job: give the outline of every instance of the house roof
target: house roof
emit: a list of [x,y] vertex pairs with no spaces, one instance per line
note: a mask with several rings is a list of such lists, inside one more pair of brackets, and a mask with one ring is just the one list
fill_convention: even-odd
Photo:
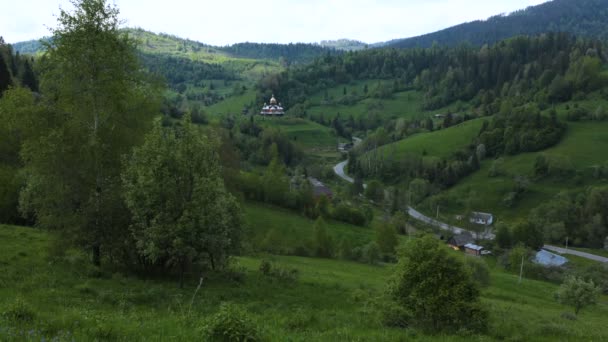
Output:
[[464,246],[467,244],[473,243],[475,241],[474,240],[471,234],[467,233],[463,233],[461,234],[457,234],[452,237],[451,241],[453,241],[455,245],[460,246]]
[[308,179],[313,189],[313,195],[316,197],[323,195],[325,195],[328,197],[332,197],[333,193],[330,188],[325,185],[320,181],[317,179],[313,177],[308,177]]
[[472,243],[468,243],[464,245],[465,248],[474,250],[479,251],[483,249],[484,247],[477,245],[476,245]]
[[493,215],[489,213],[477,212],[472,212],[472,213],[471,217],[473,218],[485,220],[489,220],[493,218]]
[[562,256],[549,252],[545,250],[541,250],[536,253],[534,262],[546,266],[561,266],[568,262],[568,259]]

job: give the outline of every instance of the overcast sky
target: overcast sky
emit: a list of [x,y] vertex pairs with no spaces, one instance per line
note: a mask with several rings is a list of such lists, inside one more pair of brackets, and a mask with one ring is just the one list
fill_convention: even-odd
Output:
[[[313,42],[342,38],[355,39],[371,43],[420,35],[468,21],[487,18],[500,13],[505,13],[546,2],[546,0],[325,0],[197,0],[108,0],[120,9],[120,16],[128,27],[140,27],[150,31],[167,33],[213,45],[225,45],[240,42]],[[55,27],[60,5],[64,9],[71,8],[69,0],[2,0],[0,7],[0,36],[10,43],[39,38],[49,34],[48,27]]]

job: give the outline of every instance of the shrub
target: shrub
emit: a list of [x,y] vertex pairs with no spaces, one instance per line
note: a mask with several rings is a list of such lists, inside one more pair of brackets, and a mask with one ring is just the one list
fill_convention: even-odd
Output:
[[258,327],[248,313],[240,307],[234,304],[225,303],[220,306],[220,310],[203,324],[202,329],[203,340],[207,341],[222,342],[247,341],[250,342],[263,341]]
[[287,319],[285,324],[288,329],[292,331],[304,331],[312,325],[318,321],[316,314],[312,312],[305,311],[301,309],[297,309],[293,314],[289,315]]
[[269,275],[272,269],[272,263],[266,260],[262,260],[260,263],[259,270],[263,275]]
[[482,332],[487,330],[488,320],[488,312],[484,310],[479,299],[479,291],[461,261],[455,256],[449,253],[444,246],[429,235],[421,238],[409,241],[407,247],[401,250],[400,259],[389,285],[388,292],[396,304],[412,313],[411,323],[415,326],[429,332],[452,331],[452,332],[465,330],[473,332]]
[[10,322],[17,324],[22,323],[32,323],[35,317],[35,313],[33,309],[19,297],[13,303],[9,305],[5,311],[2,314],[3,317]]
[[384,326],[390,327],[401,328],[407,328],[411,319],[411,314],[404,307],[393,302],[388,302],[383,304],[380,312],[381,314],[381,321]]
[[491,281],[490,276],[489,268],[484,260],[476,257],[467,257],[465,262],[465,266],[469,269],[474,281],[481,287],[485,287],[489,286]]
[[381,256],[380,248],[376,242],[371,242],[369,243],[363,247],[362,254],[362,258],[364,262],[371,264],[376,264],[380,260]]
[[299,275],[299,270],[293,268],[289,269],[273,265],[270,261],[262,260],[259,267],[260,272],[265,276],[274,278],[281,281],[290,282],[297,282]]

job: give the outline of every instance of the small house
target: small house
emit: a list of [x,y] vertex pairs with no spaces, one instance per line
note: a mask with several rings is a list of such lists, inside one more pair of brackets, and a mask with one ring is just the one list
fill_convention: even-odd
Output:
[[339,143],[338,146],[338,151],[344,153],[346,153],[352,149],[354,145],[353,143]]
[[541,250],[537,252],[533,262],[545,266],[550,266],[557,267],[562,266],[568,262],[568,259],[562,256],[541,249]]
[[313,177],[309,177],[308,179],[310,184],[311,184],[313,192],[313,197],[316,199],[322,196],[326,196],[329,200],[333,197],[333,193],[330,188],[325,185],[320,181],[317,179]]
[[493,224],[493,215],[489,213],[477,212],[472,212],[470,217],[469,220],[470,222],[475,224],[489,226]]
[[469,233],[468,232],[464,232],[464,233],[454,235],[449,240],[448,238],[447,244],[451,247],[456,250],[464,250],[465,246],[465,245],[470,244],[474,242],[473,236]]
[[483,247],[472,243],[469,243],[464,246],[465,253],[471,255],[477,256],[481,256],[482,254]]

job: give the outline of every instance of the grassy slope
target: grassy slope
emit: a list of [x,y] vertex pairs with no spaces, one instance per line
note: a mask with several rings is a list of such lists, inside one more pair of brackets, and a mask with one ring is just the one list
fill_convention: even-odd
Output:
[[380,153],[390,154],[394,154],[396,158],[408,153],[419,154],[425,154],[432,157],[447,157],[454,152],[469,145],[474,137],[478,134],[484,119],[477,119],[465,122],[447,129],[438,130],[428,133],[417,134],[405,139],[380,147]]
[[[48,258],[50,237],[48,233],[29,228],[0,226],[0,311],[4,312],[16,298],[22,298],[36,313],[34,323],[18,326],[0,315],[0,340],[40,340],[42,334],[64,336],[64,340],[94,340],[201,340],[198,330],[205,318],[216,311],[221,302],[229,301],[241,304],[253,315],[270,341],[334,341],[338,340],[379,341],[409,340],[430,341],[468,341],[478,338],[469,336],[429,336],[404,330],[381,327],[372,299],[380,294],[390,273],[390,267],[369,266],[341,261],[294,257],[268,257],[277,265],[300,270],[300,280],[296,283],[286,283],[261,276],[257,271],[260,259],[256,257],[241,257],[238,261],[245,271],[246,279],[240,283],[208,274],[190,309],[189,305],[196,281],[190,279],[185,289],[177,288],[175,281],[158,279],[140,279],[119,274],[108,276],[90,268],[87,260],[78,257]],[[571,310],[556,303],[553,298],[556,285],[528,280],[517,286],[517,277],[492,266],[493,285],[483,291],[482,301],[490,311],[492,320],[490,336],[480,337],[485,340],[499,339],[547,341],[562,340],[606,340],[608,336],[605,320],[608,310],[607,298],[603,297],[598,306],[583,310],[578,321],[571,321],[560,318],[560,313]]]
[[[414,90],[394,93],[391,99],[365,98],[352,105],[331,105],[323,104],[324,92],[317,93],[310,98],[311,108],[308,109],[308,113],[316,117],[322,114],[325,119],[332,118],[339,114],[343,119],[351,115],[355,118],[362,117],[366,117],[371,113],[376,113],[381,120],[386,120],[395,118],[418,119],[422,119],[440,113],[445,113],[449,110],[453,112],[458,112],[458,109],[467,108],[467,104],[457,103],[437,110],[429,111],[421,109],[423,94]],[[338,99],[342,97],[344,87],[346,87],[348,94],[355,88],[359,95],[363,95],[363,86],[367,83],[370,87],[378,81],[372,80],[367,82],[363,81],[358,81],[348,85],[342,85],[327,89],[330,98]]]
[[[584,190],[589,185],[602,183],[589,177],[591,166],[605,163],[608,146],[608,122],[579,122],[568,124],[568,131],[560,143],[553,147],[543,151],[504,157],[504,166],[505,176],[489,178],[488,173],[492,163],[491,159],[484,161],[480,170],[461,181],[455,186],[443,193],[448,199],[448,207],[444,208],[446,213],[451,215],[459,213],[464,207],[464,198],[473,197],[473,204],[477,210],[491,212],[501,219],[508,221],[513,221],[520,217],[527,215],[528,211],[562,191]],[[577,170],[581,170],[586,175],[580,183],[573,179],[560,179],[550,178],[532,183],[530,189],[514,207],[508,208],[501,203],[506,193],[511,192],[514,185],[513,175],[523,175],[533,178],[533,167],[536,157],[540,154],[567,157]]]
[[306,149],[318,149],[336,151],[338,141],[345,141],[345,139],[336,137],[330,128],[308,120],[290,117],[286,117],[282,118],[269,118],[257,120],[260,125],[267,127],[275,127],[286,133],[287,136]]
[[[269,231],[273,231],[279,240],[278,243],[283,249],[288,250],[302,245],[304,241],[308,241],[312,239],[314,221],[295,214],[291,211],[270,206],[250,202],[245,204],[245,218],[249,231],[249,236],[251,240],[251,244],[259,246],[266,237]],[[338,222],[330,221],[327,224],[328,232],[336,242],[342,239],[348,239],[353,243],[353,247],[366,244],[374,239],[375,234],[373,230],[367,227],[360,227]]]

